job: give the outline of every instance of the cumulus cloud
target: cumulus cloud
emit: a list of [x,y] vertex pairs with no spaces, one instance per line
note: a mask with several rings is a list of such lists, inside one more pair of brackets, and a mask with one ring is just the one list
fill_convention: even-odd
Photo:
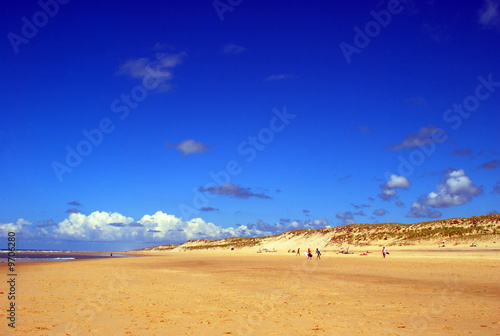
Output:
[[386,201],[391,199],[395,197],[397,193],[396,189],[405,189],[411,186],[409,180],[404,176],[400,176],[392,174],[387,182],[381,185],[380,186],[382,192],[378,194],[378,197]]
[[109,213],[96,211],[87,216],[79,213],[71,213],[68,218],[59,223],[57,227],[53,231],[56,237],[63,240],[94,241],[111,241],[126,238],[125,231],[119,227],[108,225],[112,223],[122,223],[127,224],[133,222],[132,218],[116,213]]
[[206,152],[210,150],[210,147],[205,144],[201,142],[198,142],[192,139],[187,139],[189,140],[184,140],[182,141],[178,144],[177,145],[167,142],[166,147],[169,148],[173,148],[183,153],[183,156],[187,156],[193,154],[201,153]]
[[[141,79],[144,85],[151,77],[161,84],[157,87],[158,90],[163,91],[167,90],[171,87],[165,82],[172,78],[172,74],[171,69],[181,64],[186,55],[185,53],[180,53],[172,54],[161,52],[157,52],[152,58],[146,57],[129,60],[122,65],[117,73],[121,75],[126,75],[137,79]],[[150,83],[147,85],[151,86],[154,84]]]
[[478,13],[479,18],[479,22],[483,28],[498,28],[500,23],[499,12],[499,2],[492,0],[484,0],[483,4]]
[[224,45],[222,52],[225,54],[239,54],[247,50],[245,47],[234,44],[228,44]]
[[473,184],[472,180],[466,175],[464,169],[459,170],[450,170],[446,175],[442,183],[437,186],[437,191],[428,194],[424,201],[426,205],[434,207],[448,207],[456,205],[461,205],[471,200],[471,198],[480,194],[484,191],[479,187]]
[[395,189],[383,189],[381,193],[378,194],[378,197],[384,200],[389,200],[395,196],[396,196],[397,192]]
[[406,217],[429,217],[433,218],[438,217],[436,213],[430,210],[428,207],[439,208],[443,208],[461,205],[472,200],[472,198],[484,192],[483,189],[475,185],[472,180],[468,177],[463,169],[450,169],[440,183],[436,188],[437,190],[429,193],[428,195],[420,197],[418,201],[412,203],[412,208]]
[[272,199],[263,193],[258,193],[252,192],[250,188],[241,187],[240,185],[236,185],[230,182],[220,186],[215,186],[206,188],[201,187],[197,190],[200,192],[208,192],[212,194],[219,195],[224,195],[237,198],[243,199],[247,199],[253,197],[264,199]]
[[32,226],[32,222],[22,219],[24,218],[19,218],[15,223],[11,222],[12,223],[0,223],[0,236],[3,237],[7,237],[10,231],[11,232],[15,232],[18,237],[28,238],[32,236],[32,232],[28,229]]
[[490,161],[483,164],[478,167],[478,169],[495,169],[500,166],[500,161],[495,159],[495,160]]
[[418,134],[409,133],[405,139],[399,144],[395,145],[387,145],[386,149],[393,150],[401,150],[406,148],[410,148],[424,145],[428,142],[433,141],[433,134],[438,130],[435,126],[429,125],[430,126],[423,127],[416,133]]
[[216,226],[212,223],[207,223],[200,218],[195,218],[188,221],[184,221],[180,218],[159,211],[153,215],[145,215],[138,222],[144,225],[144,228],[155,231],[148,234],[147,238],[150,239],[159,240],[168,238],[171,241],[180,241],[212,237],[226,237],[225,231],[220,227]]
[[75,208],[71,208],[71,209],[66,210],[66,213],[80,213],[80,210],[79,210]]
[[23,219],[19,219],[14,223],[0,223],[0,236],[6,236],[13,231],[21,237],[26,238],[36,238],[45,237],[54,241],[98,241],[102,242],[123,241],[129,241],[158,244],[163,243],[181,243],[188,240],[203,239],[220,239],[229,237],[256,236],[262,236],[278,234],[290,230],[308,229],[329,227],[328,219],[319,219],[300,221],[291,221],[287,219],[281,219],[278,223],[270,224],[259,219],[256,223],[250,223],[235,227],[223,228],[198,218],[185,221],[175,216],[159,211],[151,215],[144,215],[140,220],[135,221],[131,218],[118,213],[110,213],[97,211],[88,215],[80,214],[72,214],[57,225],[49,227],[32,227],[32,223]]
[[381,209],[374,210],[373,213],[373,214],[378,216],[382,216],[388,213],[387,212],[386,210],[381,208]]
[[410,186],[410,183],[408,179],[404,176],[398,176],[394,174],[393,173],[390,177],[389,181],[387,181],[384,185],[384,187],[389,188],[406,188]]
[[72,214],[66,219],[58,224],[58,226],[52,230],[51,234],[54,239],[80,241],[127,241],[162,242],[166,241],[175,242],[183,242],[192,239],[197,239],[209,237],[222,238],[232,235],[231,230],[223,229],[211,223],[207,223],[198,217],[189,221],[184,221],[180,218],[159,211],[152,215],[146,215],[136,222],[132,218],[116,213],[109,213],[96,211],[87,216],[82,214]]
[[74,201],[66,203],[69,205],[78,206],[82,206],[80,205],[82,204],[77,201]]
[[397,207],[404,207],[404,203],[400,201],[396,201],[395,204]]

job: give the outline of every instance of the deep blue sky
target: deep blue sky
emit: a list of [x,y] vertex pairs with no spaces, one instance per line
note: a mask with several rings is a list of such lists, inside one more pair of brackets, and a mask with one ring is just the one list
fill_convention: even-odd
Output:
[[[1,2],[2,72],[0,130],[0,235],[16,230],[22,248],[123,249],[207,237],[274,234],[289,229],[383,222],[411,223],[439,218],[464,217],[500,211],[499,109],[500,105],[500,8],[498,0],[466,2],[371,1],[334,4],[328,1],[233,1],[234,7],[223,1],[207,1],[70,1],[66,3],[9,0]],[[94,145],[83,133],[94,134]],[[384,20],[383,25],[375,22],[374,14]],[[213,174],[229,177],[214,181]],[[85,155],[68,157],[72,151]]]

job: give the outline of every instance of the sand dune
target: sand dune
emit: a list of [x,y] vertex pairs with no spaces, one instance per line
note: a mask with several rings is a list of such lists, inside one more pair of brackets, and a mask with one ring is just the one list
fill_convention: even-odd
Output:
[[500,244],[499,236],[500,232],[500,214],[493,214],[464,218],[456,218],[412,224],[385,223],[381,224],[355,224],[331,228],[290,231],[274,236],[250,238],[229,238],[218,240],[203,239],[187,242],[178,246],[172,245],[164,245],[143,249],[148,251],[181,250],[228,249],[232,248],[239,249],[249,249],[253,251],[260,249],[279,250],[285,250],[301,248],[317,248],[331,250],[337,250],[342,247],[353,246],[360,250],[388,246],[392,248],[408,248],[437,247],[443,239],[448,243],[444,246],[451,247],[458,242],[460,248],[468,247],[472,243],[477,242],[483,247],[495,248],[496,244]]

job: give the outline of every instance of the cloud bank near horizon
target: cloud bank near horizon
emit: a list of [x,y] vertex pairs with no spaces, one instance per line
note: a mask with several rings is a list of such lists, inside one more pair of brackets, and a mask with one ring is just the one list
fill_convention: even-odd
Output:
[[145,215],[138,221],[119,213],[112,213],[95,211],[88,215],[80,213],[72,213],[65,219],[58,223],[51,221],[53,225],[39,225],[21,218],[14,223],[0,223],[0,236],[5,237],[11,232],[15,232],[20,237],[27,239],[90,242],[105,242],[132,241],[144,243],[182,243],[189,240],[204,239],[221,239],[231,237],[248,237],[273,235],[292,230],[321,228],[330,227],[327,219],[318,219],[301,221],[281,220],[273,225],[260,220],[255,223],[249,223],[245,225],[239,224],[235,227],[224,228],[197,217],[186,222],[181,218],[159,211],[151,215]]

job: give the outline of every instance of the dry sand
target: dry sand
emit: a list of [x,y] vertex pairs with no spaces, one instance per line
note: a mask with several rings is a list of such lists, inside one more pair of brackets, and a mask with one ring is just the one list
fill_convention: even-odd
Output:
[[[170,252],[137,258],[113,258],[46,263],[18,264],[16,330],[11,334],[25,335],[354,335],[500,335],[500,250],[490,249],[406,251],[394,250],[385,260],[378,249],[367,256],[359,256],[360,248],[354,256],[325,252],[320,260],[310,260],[284,252],[258,254],[254,251]],[[2,294],[0,335],[10,334],[5,317],[6,295]],[[6,264],[0,266],[2,274],[7,274]],[[5,292],[6,284],[3,280],[0,290]]]

